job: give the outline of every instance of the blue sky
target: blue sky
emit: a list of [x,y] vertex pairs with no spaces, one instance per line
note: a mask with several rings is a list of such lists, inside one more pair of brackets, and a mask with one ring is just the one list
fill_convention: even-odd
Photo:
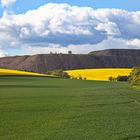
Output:
[[25,11],[30,9],[34,9],[40,6],[50,2],[55,3],[67,3],[71,5],[83,6],[87,6],[95,8],[116,8],[125,9],[131,11],[136,11],[140,10],[140,0],[19,0],[15,6],[14,8],[17,9],[18,7],[20,7],[18,8],[22,10],[16,10],[16,11],[25,12]]
[[[15,4],[13,8],[14,12],[18,14],[18,13],[22,13],[32,9],[36,9],[36,8],[40,7],[40,6],[50,2],[55,3],[67,3],[71,5],[84,6],[86,6],[96,8],[115,8],[124,9],[130,11],[139,11],[140,9],[140,0],[18,0]],[[0,6],[0,12],[2,15],[2,9]]]
[[[70,49],[74,53],[88,53],[91,51],[97,50],[117,48],[136,49],[140,49],[140,0],[75,0],[12,0],[0,0],[1,3],[0,8],[0,56],[13,55],[35,54],[42,53],[56,52],[67,53]],[[86,7],[88,8],[81,8]]]

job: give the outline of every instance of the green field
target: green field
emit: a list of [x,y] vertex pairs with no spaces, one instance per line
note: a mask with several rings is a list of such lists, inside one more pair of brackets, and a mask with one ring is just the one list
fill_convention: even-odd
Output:
[[64,79],[55,78],[39,77],[29,77],[1,76],[0,79],[0,140],[140,140],[140,92],[131,88],[127,83],[107,82],[87,81]]

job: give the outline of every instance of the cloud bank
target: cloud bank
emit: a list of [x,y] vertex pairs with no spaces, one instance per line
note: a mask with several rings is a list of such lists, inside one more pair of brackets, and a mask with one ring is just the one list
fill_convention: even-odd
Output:
[[[33,10],[29,11],[23,14],[15,15],[16,14],[5,15],[0,18],[0,46],[2,49],[7,48],[18,48],[22,50],[22,53],[48,53],[51,51],[66,52],[70,49],[76,53],[86,53],[87,51],[91,51],[99,49],[112,48],[140,48],[140,11],[134,12],[129,12],[124,10],[116,9],[93,9],[89,7],[83,7],[71,6],[67,4],[58,4],[50,3]],[[7,7],[13,4],[15,0],[2,0],[3,7]]]

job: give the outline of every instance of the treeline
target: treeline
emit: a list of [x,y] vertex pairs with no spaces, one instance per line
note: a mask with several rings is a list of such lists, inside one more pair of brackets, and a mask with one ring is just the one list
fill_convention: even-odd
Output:
[[128,81],[130,76],[118,76],[116,77],[109,77],[109,79],[107,80],[112,81]]
[[129,76],[123,76],[113,77],[109,77],[109,79],[107,80],[112,81],[127,81],[133,86],[140,86],[140,66],[138,67],[134,67],[132,71]]

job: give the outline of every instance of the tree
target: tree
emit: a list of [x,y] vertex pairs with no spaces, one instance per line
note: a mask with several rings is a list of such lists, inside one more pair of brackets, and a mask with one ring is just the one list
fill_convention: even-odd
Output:
[[113,81],[113,77],[111,75],[108,79],[109,81]]
[[72,54],[72,51],[68,51],[68,54]]
[[138,67],[134,67],[130,75],[129,82],[131,85],[136,86],[140,86],[140,66]]

